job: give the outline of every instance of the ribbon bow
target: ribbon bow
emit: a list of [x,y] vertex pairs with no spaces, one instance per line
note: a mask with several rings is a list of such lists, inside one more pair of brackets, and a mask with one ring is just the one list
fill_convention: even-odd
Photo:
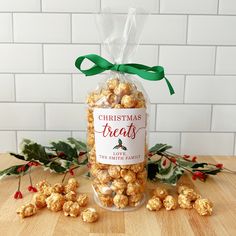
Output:
[[[165,76],[164,69],[162,66],[157,66],[149,67],[145,65],[139,64],[130,63],[126,64],[113,64],[108,61],[102,57],[98,55],[94,54],[89,54],[87,55],[78,57],[76,60],[75,65],[81,72],[87,76],[95,75],[103,72],[107,70],[122,72],[122,73],[135,74],[142,78],[146,80],[152,81],[156,81],[160,80],[165,79],[166,82],[170,93],[171,95],[175,93],[173,88],[171,84]],[[94,63],[94,67],[93,65],[90,69],[85,70],[81,69],[82,62],[86,59]]]

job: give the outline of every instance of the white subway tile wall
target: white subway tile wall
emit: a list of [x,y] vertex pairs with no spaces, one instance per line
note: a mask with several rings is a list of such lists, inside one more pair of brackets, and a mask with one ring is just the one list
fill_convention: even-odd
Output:
[[207,154],[212,155],[236,155],[236,0],[149,0],[148,2],[140,0],[0,0],[0,152],[11,151],[17,151],[22,138],[29,138],[44,144],[54,140],[65,139],[70,136],[86,141],[86,109],[85,102],[87,93],[93,89],[109,75],[103,74],[92,77],[86,77],[77,70],[74,65],[75,59],[80,55],[91,53],[100,54],[111,60],[110,56],[101,42],[95,20],[97,13],[106,8],[121,14],[126,13],[128,7],[144,8],[148,16],[141,36],[140,45],[136,53],[130,61],[145,64],[152,66],[159,64],[165,67],[167,76],[173,85],[176,95],[170,96],[164,81],[152,82],[136,78],[144,87],[151,103],[149,113],[150,123],[149,127],[150,133],[149,142],[150,146],[158,142],[167,143],[173,146],[173,151],[184,154],[189,153],[195,155]]

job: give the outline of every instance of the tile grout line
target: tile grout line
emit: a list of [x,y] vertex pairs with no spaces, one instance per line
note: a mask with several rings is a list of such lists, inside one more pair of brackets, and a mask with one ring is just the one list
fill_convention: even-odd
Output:
[[74,87],[73,78],[73,74],[71,74],[71,103],[74,103],[74,95],[73,91]]
[[180,132],[179,135],[179,154],[182,154],[182,132]]
[[[18,102],[15,100],[17,100],[16,97],[17,97],[16,94],[16,81],[15,74],[13,74],[13,85],[14,89],[13,87],[14,91],[14,103]],[[1,101],[1,103],[2,103],[2,102]]]
[[42,50],[41,48],[42,52],[41,50],[42,54],[42,73],[43,75],[45,71],[44,68],[44,44],[42,44]]
[[[186,101],[186,84],[187,84],[187,76],[186,75],[184,75],[183,102],[182,104],[189,104],[185,102]],[[180,103],[181,104],[181,103]]]
[[158,3],[158,13],[161,14],[161,0],[159,0]]
[[213,123],[212,125],[213,121],[213,105],[211,105],[211,109],[210,120],[210,132],[212,132],[212,127]]
[[220,0],[218,0],[217,3],[217,14],[219,15],[220,2]]
[[186,40],[185,45],[188,45],[188,38],[189,24],[189,15],[187,15],[186,26],[186,33],[185,37],[186,35]]
[[46,105],[47,104],[43,103],[44,111],[44,131],[46,131]]
[[214,54],[215,57],[214,60],[215,58],[214,63],[214,74],[216,77],[216,68],[217,60],[218,46],[215,46],[215,54],[214,52],[215,56]]
[[12,43],[14,43],[14,17],[13,13],[11,13],[11,17],[12,23],[11,21],[12,29]]
[[72,44],[72,14],[70,14],[70,44]]
[[15,134],[16,148],[16,153],[18,153],[18,138],[17,133],[18,133],[15,129]]
[[40,12],[42,12],[42,0],[40,0]]

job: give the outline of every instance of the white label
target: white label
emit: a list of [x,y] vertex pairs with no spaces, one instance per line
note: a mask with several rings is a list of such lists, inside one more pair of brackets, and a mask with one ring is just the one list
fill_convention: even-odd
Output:
[[95,134],[96,154],[96,158],[97,162],[105,164],[118,165],[126,165],[139,163],[144,161],[145,150],[146,123],[146,112],[145,108],[129,109],[112,109],[94,108],[94,126]]

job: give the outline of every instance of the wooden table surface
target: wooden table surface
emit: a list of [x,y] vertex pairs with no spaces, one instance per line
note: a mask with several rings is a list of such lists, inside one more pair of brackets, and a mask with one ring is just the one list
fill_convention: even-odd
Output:
[[[162,235],[197,235],[201,236],[206,235],[218,235],[222,236],[227,235],[236,235],[236,175],[225,173],[221,173],[215,177],[208,178],[207,182],[193,181],[190,176],[185,176],[181,178],[180,183],[187,183],[196,189],[201,195],[210,199],[214,204],[214,211],[212,216],[199,216],[195,210],[177,209],[168,213],[164,208],[157,212],[150,212],[144,206],[132,212],[113,212],[102,209],[95,205],[92,196],[92,191],[89,180],[82,176],[78,177],[80,184],[79,192],[88,193],[90,198],[89,206],[94,207],[98,210],[100,217],[98,222],[90,224],[82,222],[81,217],[75,218],[65,217],[62,212],[54,213],[46,209],[40,210],[37,215],[28,218],[22,219],[16,214],[16,209],[23,204],[31,200],[32,194],[27,191],[27,187],[29,184],[28,176],[24,176],[22,180],[22,190],[25,198],[18,200],[14,200],[13,195],[17,187],[17,178],[13,177],[9,177],[5,178],[0,181],[0,234],[6,236],[25,235],[23,236],[31,235],[35,236],[40,235],[77,235],[82,236],[87,235],[91,236],[106,235],[116,236],[129,235],[151,236]],[[62,175],[46,173],[40,167],[31,172],[35,183],[45,178],[51,183],[61,182]],[[223,163],[227,167],[236,170],[236,157],[198,157],[213,163]],[[0,170],[9,166],[21,162],[6,154],[0,156]],[[148,183],[147,195],[158,184]],[[176,188],[171,186],[167,186],[171,193],[176,193]]]

